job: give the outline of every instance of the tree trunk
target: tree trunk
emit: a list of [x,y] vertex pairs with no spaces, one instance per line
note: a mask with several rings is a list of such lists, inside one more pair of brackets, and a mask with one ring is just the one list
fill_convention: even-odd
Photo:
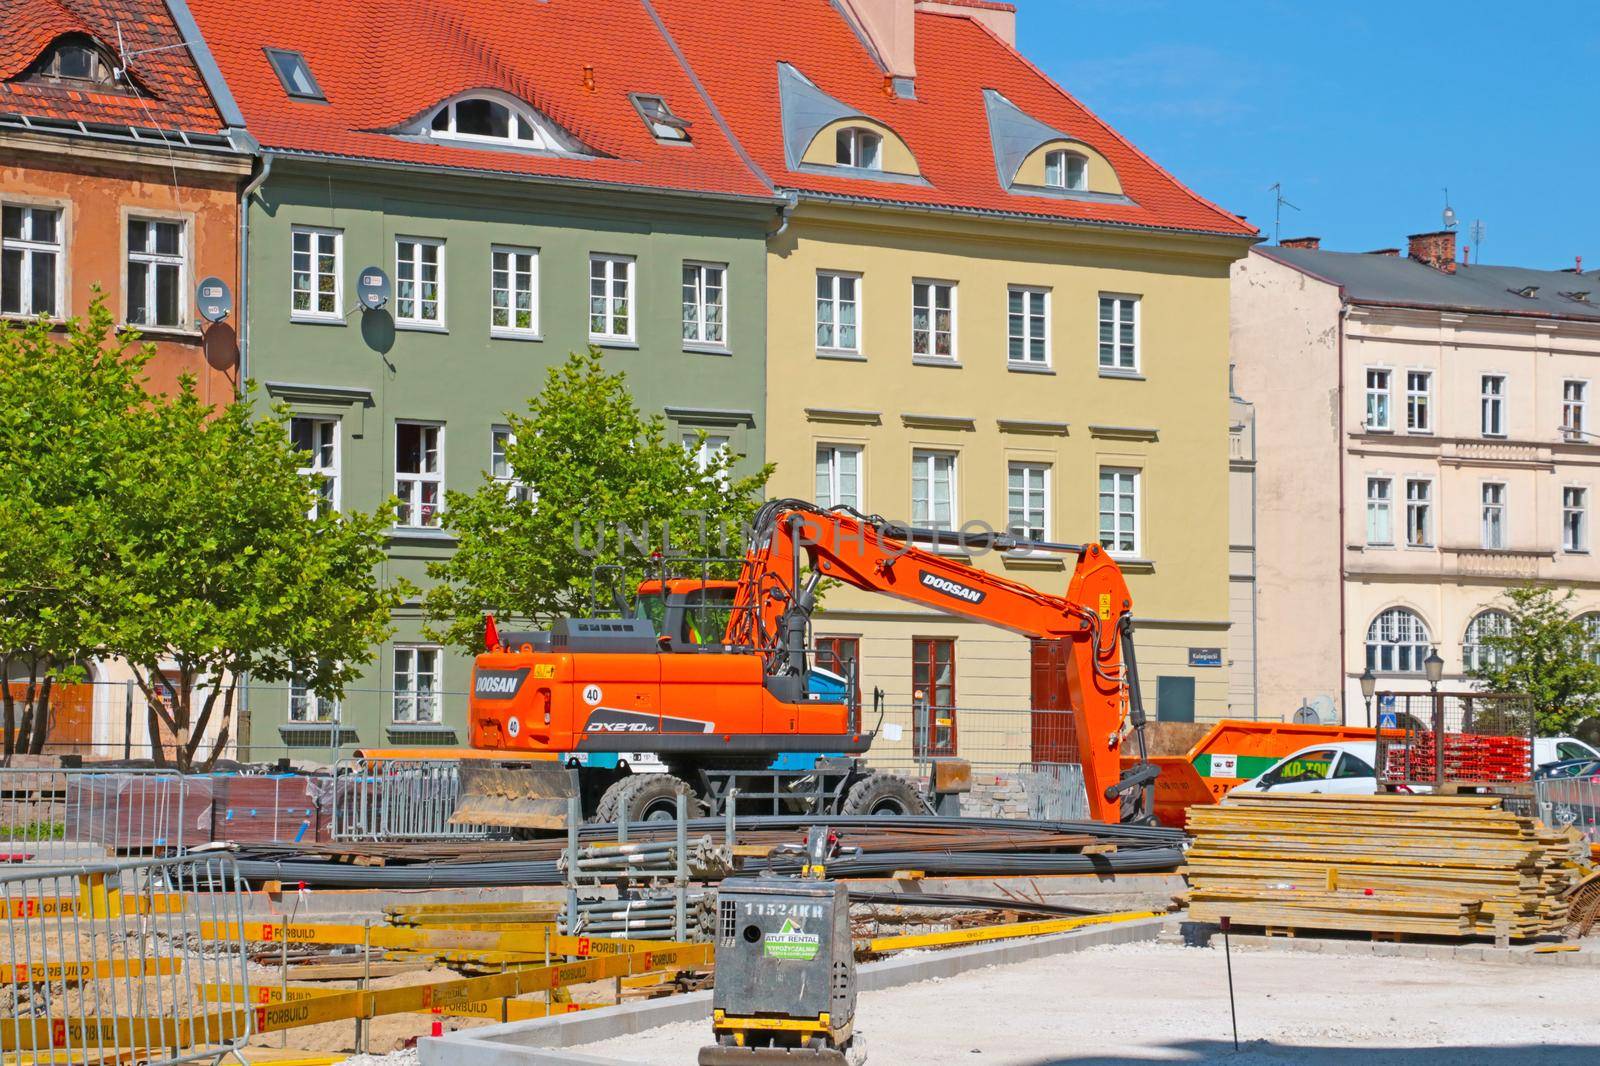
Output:
[[50,699],[53,687],[54,670],[46,674],[38,690],[35,703],[32,736],[29,743],[29,753],[35,755],[42,754],[50,729]]
[[[222,697],[222,713],[216,740],[202,767],[203,772],[212,772],[227,744],[230,737],[237,681],[231,681]],[[210,701],[205,712],[207,718],[211,712]],[[202,728],[196,732],[204,732]]]
[[16,720],[15,700],[9,682],[11,660],[11,656],[0,656],[0,700],[3,700],[3,722],[0,722],[0,732],[3,732],[3,754],[8,763],[15,752]]
[[14,744],[15,749],[20,752],[29,752],[34,726],[34,706],[38,683],[37,679],[39,664],[38,656],[30,657],[28,681],[23,698],[23,713]]
[[175,732],[176,727],[171,714],[166,710],[156,692],[155,681],[162,677],[159,667],[151,667],[147,663],[142,672],[138,666],[133,667],[133,677],[146,699],[146,723],[152,751],[152,759],[157,767],[166,767],[165,750],[161,741],[160,726],[164,723]]

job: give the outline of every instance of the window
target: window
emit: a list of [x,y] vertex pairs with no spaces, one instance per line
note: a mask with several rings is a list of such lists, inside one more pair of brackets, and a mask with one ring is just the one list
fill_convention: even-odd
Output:
[[1088,188],[1087,178],[1088,162],[1086,157],[1080,154],[1063,150],[1056,150],[1047,153],[1045,157],[1045,185],[1072,191],[1082,191]]
[[1421,673],[1430,645],[1427,629],[1418,615],[1406,608],[1390,608],[1378,615],[1369,627],[1366,642],[1366,666],[1376,672],[1393,673]]
[[1482,513],[1482,547],[1486,549],[1503,549],[1506,545],[1505,514],[1506,486],[1502,483],[1484,483],[1481,487]]
[[1465,671],[1493,669],[1505,663],[1505,654],[1503,650],[1490,646],[1485,639],[1496,636],[1502,637],[1510,635],[1511,619],[1505,612],[1491,609],[1480,612],[1468,624],[1462,641],[1462,664]]
[[1431,547],[1433,543],[1431,523],[1431,481],[1420,479],[1407,479],[1406,484],[1406,545],[1413,547]]
[[1393,544],[1392,505],[1392,479],[1369,477],[1366,484],[1367,508],[1367,544],[1377,546],[1388,546]]
[[1367,369],[1366,374],[1366,409],[1365,428],[1369,431],[1388,431],[1392,429],[1390,413],[1390,371],[1386,369]]
[[1364,760],[1350,752],[1345,752],[1341,756],[1332,778],[1337,779],[1375,778],[1376,774],[1374,768]]
[[60,209],[7,204],[0,207],[0,313],[13,315],[63,317],[60,303],[62,258],[61,213]]
[[1013,462],[1008,464],[1008,532],[1015,537],[1031,541],[1044,541],[1049,539],[1049,481],[1050,467],[1045,464]]
[[954,340],[955,298],[955,284],[927,281],[913,281],[912,349],[915,356],[927,358],[954,359],[956,355]]
[[128,224],[127,322],[131,324],[175,328],[181,325],[184,285],[183,222],[131,218]]
[[1049,310],[1049,290],[1013,286],[1008,289],[1008,359],[1011,363],[1041,366],[1048,366],[1050,353]]
[[845,506],[859,510],[861,506],[861,466],[862,450],[860,446],[829,444],[819,444],[816,449],[816,465],[815,500],[818,505],[827,508]]
[[820,271],[817,275],[817,303],[816,326],[818,350],[860,352],[858,324],[859,275]]
[[1563,385],[1562,429],[1567,440],[1580,440],[1584,435],[1587,382],[1580,380],[1565,380]]
[[681,440],[683,447],[693,455],[698,469],[703,474],[710,468],[718,453],[727,453],[732,439],[728,435],[704,433],[697,431],[687,431],[682,433]]
[[1579,616],[1577,620],[1582,624],[1589,645],[1588,656],[1591,662],[1600,665],[1600,613],[1590,612]]
[[675,115],[660,96],[633,94],[629,96],[646,125],[657,139],[665,141],[686,141],[690,139],[688,130],[692,123]]
[[314,723],[329,723],[338,719],[339,700],[318,696],[311,691],[303,674],[295,673],[290,677],[288,718],[291,722]]
[[955,640],[947,638],[913,638],[913,733],[915,757],[954,756],[957,750],[956,739]]
[[1302,753],[1286,760],[1262,776],[1262,783],[1273,786],[1320,781],[1328,779],[1339,753],[1336,749],[1319,749]]
[[435,646],[398,646],[394,649],[393,696],[393,721],[397,723],[435,723],[440,721],[440,649]]
[[633,337],[632,293],[635,262],[631,257],[595,254],[590,256],[590,297],[589,330],[591,339],[615,341],[631,341]]
[[439,425],[399,421],[396,425],[396,466],[395,493],[399,500],[396,522],[399,526],[414,528],[437,528],[440,523],[440,509],[443,497],[443,427]]
[[284,90],[289,96],[302,99],[325,100],[324,95],[311,72],[302,54],[298,52],[274,48],[264,48],[265,53]]
[[1141,473],[1133,469],[1102,467],[1099,472],[1099,510],[1100,544],[1115,556],[1138,556],[1140,549],[1139,500]]
[[836,161],[837,165],[872,170],[881,170],[881,138],[879,134],[863,128],[849,127],[838,131],[836,135]]
[[1562,517],[1563,539],[1563,550],[1567,552],[1587,552],[1587,491],[1585,487],[1563,487],[1563,513]]
[[849,687],[849,705],[852,711],[859,711],[860,701],[860,654],[858,637],[830,636],[818,636],[815,642],[814,660],[817,667],[830,671],[846,679]]
[[342,317],[342,232],[336,230],[292,227],[291,277],[292,295],[291,316],[297,318],[338,319]]
[[396,322],[405,325],[433,327],[442,326],[444,317],[444,244],[441,240],[422,238],[396,238]]
[[85,37],[69,36],[48,49],[41,58],[27,73],[28,80],[70,81],[83,82],[107,86],[115,84],[115,62]]
[[512,336],[536,336],[539,330],[537,292],[539,256],[537,250],[496,246],[491,248],[491,334]]
[[726,265],[722,264],[684,262],[682,269],[682,295],[683,305],[682,336],[686,344],[722,347],[727,346],[726,323]]
[[515,436],[508,426],[494,426],[491,430],[491,447],[489,472],[492,479],[504,487],[507,500],[537,501],[536,492],[517,478],[509,457],[510,448],[515,442]]
[[1505,436],[1504,410],[1505,377],[1500,375],[1484,375],[1481,379],[1481,431],[1483,436]]
[[430,137],[505,144],[547,151],[566,151],[570,149],[552,127],[528,111],[504,101],[480,97],[467,97],[443,105],[434,112],[421,132]]
[[956,528],[956,453],[918,450],[913,452],[912,489],[912,524],[921,527],[947,530]]
[[1138,315],[1139,298],[1112,296],[1101,294],[1100,302],[1099,365],[1104,370],[1136,372],[1138,368]]
[[307,517],[313,519],[324,513],[336,512],[339,508],[339,423],[337,419],[306,417],[292,417],[290,424],[290,437],[292,445],[307,456],[299,471],[302,476],[311,480],[317,491],[318,502],[309,509]]
[[1423,433],[1432,433],[1431,412],[1431,396],[1432,374],[1426,371],[1407,371],[1406,408],[1407,426],[1408,432]]

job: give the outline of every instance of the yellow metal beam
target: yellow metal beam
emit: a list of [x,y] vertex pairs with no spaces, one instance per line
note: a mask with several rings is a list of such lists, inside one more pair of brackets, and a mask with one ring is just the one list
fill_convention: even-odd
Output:
[[[95,917],[83,907],[78,897],[17,897],[0,902],[0,915],[15,920],[76,916]],[[169,914],[185,913],[187,906],[184,896],[172,894],[126,897],[121,902],[121,913],[130,915]]]
[[278,942],[359,945],[398,950],[459,949],[518,952],[582,957],[649,952],[662,948],[664,942],[559,935],[542,932],[467,930],[428,928],[367,927],[349,924],[249,922],[245,923],[202,922],[199,935],[207,938],[274,943]]
[[183,960],[175,958],[148,958],[140,957],[83,961],[59,961],[44,963],[31,963],[0,964],[0,985],[51,982],[75,983],[94,978],[170,975],[181,971]]
[[1022,922],[957,929],[944,932],[881,937],[858,943],[858,947],[874,953],[971,943],[1057,933],[1094,925],[1122,922],[1159,916],[1158,912],[1136,911],[1069,918]]

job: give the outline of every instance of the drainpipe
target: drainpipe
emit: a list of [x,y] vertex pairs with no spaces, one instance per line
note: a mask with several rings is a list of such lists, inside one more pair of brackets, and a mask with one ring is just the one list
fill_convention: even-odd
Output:
[[240,198],[238,230],[239,234],[238,291],[237,295],[239,364],[238,385],[241,392],[248,377],[248,351],[250,327],[248,310],[249,228],[250,199],[269,177],[275,157],[269,154],[261,153],[262,166],[259,172],[243,190]]
[[1348,723],[1346,668],[1344,657],[1347,647],[1347,570],[1345,556],[1346,546],[1346,484],[1347,480],[1345,430],[1345,340],[1350,303],[1341,286],[1338,320],[1338,350],[1337,407],[1338,413],[1337,446],[1339,498],[1338,508],[1339,512],[1337,554],[1338,563],[1339,635],[1338,662],[1339,703],[1342,719]]
[[780,226],[774,232],[769,235],[769,241],[778,238],[786,231],[790,223],[790,218],[798,203],[798,194],[791,190],[787,190],[782,193],[785,202],[779,207]]

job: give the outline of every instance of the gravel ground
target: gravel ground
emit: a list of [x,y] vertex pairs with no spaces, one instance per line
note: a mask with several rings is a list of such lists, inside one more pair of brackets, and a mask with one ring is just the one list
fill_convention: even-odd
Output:
[[[1597,973],[1594,967],[1236,950],[1233,956],[1241,1049],[1234,1053],[1230,1032],[1225,963],[1220,949],[1139,944],[1107,947],[868,994],[858,1004],[858,1030],[866,1036],[869,1066],[968,1064],[975,1066],[1109,1066],[1153,1062],[1224,1062],[1238,1066],[1540,1066],[1600,1062],[1600,1011],[1593,1009]],[[662,1027],[645,1034],[587,1045],[575,1050],[658,1066],[689,1066],[710,1034],[708,1022]]]

